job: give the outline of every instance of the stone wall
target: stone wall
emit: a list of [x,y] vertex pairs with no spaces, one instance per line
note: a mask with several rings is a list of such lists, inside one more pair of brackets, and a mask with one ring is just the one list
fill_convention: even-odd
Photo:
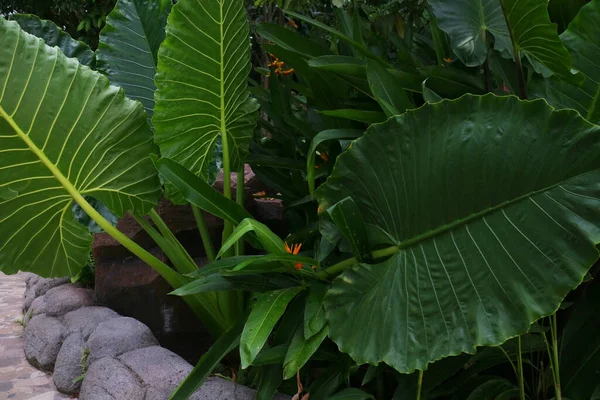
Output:
[[[69,283],[68,279],[46,279],[27,273],[25,301],[23,306],[25,330],[25,354],[28,361],[41,370],[53,373],[53,380],[58,390],[69,395],[78,396],[80,400],[167,400],[170,394],[191,371],[193,367],[180,356],[161,346],[149,327],[135,319],[122,316],[113,310],[97,305],[94,291]],[[211,377],[190,398],[194,400],[249,400],[257,398],[254,390],[217,377]],[[289,396],[276,396],[280,400],[289,399]]]

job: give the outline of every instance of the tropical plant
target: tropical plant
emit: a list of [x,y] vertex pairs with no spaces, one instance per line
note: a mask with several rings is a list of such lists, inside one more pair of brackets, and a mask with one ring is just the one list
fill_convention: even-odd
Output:
[[[187,398],[226,356],[239,346],[239,380],[257,385],[257,398],[269,399],[278,389],[315,399],[374,398],[554,398],[591,399],[597,391],[597,339],[581,347],[574,339],[581,329],[594,330],[595,283],[583,283],[598,258],[600,142],[596,120],[597,74],[589,58],[600,44],[600,34],[593,23],[600,10],[600,0],[570,6],[572,22],[559,15],[567,28],[559,37],[544,0],[432,0],[395,8],[394,18],[356,1],[335,12],[335,28],[285,9],[294,24],[263,23],[256,28],[269,55],[268,68],[256,68],[264,82],[247,85],[251,71],[249,29],[243,0],[180,0],[172,8],[169,0],[120,0],[107,18],[96,54],[65,36],[57,27],[31,17],[14,17],[19,23],[0,19],[0,179],[0,270],[11,273],[21,268],[47,276],[75,275],[87,261],[92,232],[101,228],[162,275],[218,338],[171,398]],[[230,173],[242,174],[246,162],[283,202],[291,234],[283,240],[243,209],[243,186],[232,201]],[[153,209],[162,194],[175,203],[192,205],[209,262],[200,269]],[[130,212],[164,252],[173,267],[157,259],[116,229],[114,217]],[[220,250],[213,248],[201,210],[226,221]],[[223,195],[211,188],[218,171],[225,173]],[[568,295],[576,304],[566,309],[562,325],[556,314]],[[243,241],[257,249],[258,255],[244,255]],[[81,65],[85,54],[101,73]],[[527,369],[536,379],[525,380]]]

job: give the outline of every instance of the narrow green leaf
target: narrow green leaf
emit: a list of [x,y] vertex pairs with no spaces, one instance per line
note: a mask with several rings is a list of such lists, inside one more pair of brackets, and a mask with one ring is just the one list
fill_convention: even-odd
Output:
[[[223,160],[227,160],[232,172],[242,164],[252,138],[257,116],[258,103],[250,97],[247,81],[251,69],[250,56],[250,32],[243,0],[180,0],[173,7],[168,19],[165,39],[159,48],[157,71],[155,78],[157,89],[155,96],[156,104],[152,121],[155,128],[155,141],[159,145],[162,155],[179,163],[196,175],[209,182],[215,179],[220,167],[215,161],[224,151]],[[167,192],[171,198],[176,198],[173,193]]]
[[25,31],[44,40],[45,44],[51,47],[56,46],[68,57],[77,59],[80,64],[88,66],[94,70],[96,66],[96,55],[87,44],[74,39],[53,22],[48,20],[41,20],[38,16],[29,14],[12,14],[9,19],[17,22],[21,27]]
[[273,364],[262,367],[261,372],[261,377],[260,382],[257,389],[256,400],[272,400],[278,388],[283,381],[283,368],[282,364]]
[[154,92],[156,88],[154,81],[156,69],[158,49],[165,37],[165,27],[172,4],[172,0],[118,0],[116,5],[106,18],[106,24],[100,34],[97,56],[98,60],[98,69],[108,76],[112,84],[122,87],[129,98],[140,101],[151,118],[154,108]]
[[350,196],[336,203],[336,204],[327,210],[333,221],[343,236],[348,242],[352,248],[353,254],[360,262],[368,262],[371,258],[370,252],[369,239],[363,219],[355,202]]
[[369,50],[362,44],[351,38],[345,35],[341,32],[327,25],[297,13],[288,10],[284,10],[285,13],[297,19],[307,23],[325,31],[326,32],[338,38],[342,41],[348,44],[368,58],[376,60],[382,63],[387,66],[391,66],[387,62],[380,57],[376,55]]
[[210,348],[200,359],[193,370],[179,386],[169,398],[171,400],[186,400],[198,389],[219,363],[224,357],[235,349],[239,345],[240,341],[241,333],[243,329],[245,321],[243,320],[225,332]]
[[362,135],[363,131],[359,130],[345,129],[334,129],[330,130],[326,130],[319,133],[313,138],[308,152],[307,163],[307,178],[311,195],[314,191],[315,181],[315,159],[317,147],[322,143],[329,140],[350,139],[357,138]]
[[364,376],[362,381],[361,386],[365,386],[366,385],[372,381],[377,377],[377,373],[379,368],[378,365],[375,365],[369,364],[366,372]]
[[[238,277],[234,276],[224,276],[217,274],[213,274],[207,276],[201,277],[171,292],[170,295],[183,296],[187,296],[200,293],[226,291],[245,291],[266,292],[270,290],[278,289],[282,286],[277,285],[276,281],[267,276],[257,274],[251,275],[246,275]],[[296,282],[283,278],[280,283],[287,283],[283,286],[293,286]]]
[[430,0],[429,2],[436,17],[439,28],[449,35],[454,52],[463,63],[468,66],[478,66],[483,64],[487,57],[488,51],[488,37],[493,36],[494,48],[502,53],[507,58],[512,56],[512,46],[508,29],[502,10],[500,0],[457,0],[450,2],[443,0]]
[[571,74],[571,58],[568,51],[561,42],[556,31],[556,25],[550,23],[547,6],[548,0],[501,0],[512,39],[519,54],[514,56],[520,57],[522,53],[532,65],[536,72],[548,77],[554,73],[561,78],[571,82],[580,84],[583,80],[582,74],[575,75]]
[[386,117],[384,113],[377,111],[371,111],[359,109],[336,109],[332,110],[322,110],[318,111],[319,114],[327,116],[334,117],[356,121],[370,124],[384,121]]
[[[444,98],[457,98],[465,94],[485,94],[482,78],[479,76],[472,75],[464,71],[449,66],[438,66],[426,67],[419,69],[424,79],[427,79],[427,86],[432,90]],[[420,81],[417,81],[421,91]]]
[[155,161],[156,166],[161,175],[173,185],[183,196],[189,203],[224,220],[236,225],[246,218],[251,218],[250,214],[240,205],[233,201],[226,198],[207,183],[181,165],[174,161],[166,158],[162,158]]
[[284,363],[284,379],[288,379],[295,376],[317,350],[323,341],[327,336],[329,332],[327,325],[318,333],[307,340],[304,336],[302,324],[297,330],[292,340],[286,355]]
[[[283,364],[287,352],[288,346],[287,344],[282,344],[270,348],[264,347],[256,357],[251,365],[258,366],[274,364]],[[283,376],[283,371],[280,375]]]
[[263,347],[271,333],[275,325],[283,314],[289,302],[303,289],[294,287],[265,293],[259,296],[251,312],[243,331],[240,344],[240,352],[242,368],[244,369],[251,365],[257,355]]
[[329,400],[359,400],[376,399],[372,395],[361,390],[356,388],[346,388],[339,392],[329,398]]
[[158,151],[152,142],[152,134],[141,105],[128,99],[101,74],[79,64],[77,60],[65,56],[58,48],[45,45],[43,40],[22,31],[17,22],[0,19],[0,187],[8,189],[14,194],[0,203],[0,270],[15,274],[19,269],[47,276],[74,276],[87,261],[92,238],[87,228],[77,222],[72,213],[74,201],[83,206],[88,204],[83,196],[90,196],[100,201],[119,217],[128,212],[143,215],[155,206],[161,195],[160,182],[149,157]]
[[267,252],[272,253],[286,253],[285,243],[265,225],[251,218],[247,218],[242,221],[239,224],[230,236],[223,244],[216,257],[219,258],[248,232],[255,232],[259,241]]
[[507,400],[517,398],[519,395],[519,388],[506,379],[500,378],[491,378],[476,388],[467,398],[467,400],[487,400],[491,399],[496,400]]
[[366,77],[366,64],[364,60],[356,57],[335,55],[325,55],[317,57],[311,59],[308,63],[309,66],[331,72],[357,77]]
[[303,326],[304,338],[307,340],[322,330],[326,324],[324,304],[324,299],[329,287],[328,285],[316,284],[309,287],[304,316]]
[[378,102],[388,118],[392,116],[401,114],[406,110],[414,107],[406,92],[400,86],[395,80],[393,75],[389,74],[385,68],[375,61],[369,60],[367,63],[367,78],[372,92],[375,98]]
[[297,264],[299,263],[309,265],[309,266],[318,265],[318,262],[312,258],[308,257],[303,257],[291,254],[285,253],[272,253],[256,258],[251,258],[240,263],[236,265],[233,269],[233,271],[239,271],[243,269],[252,264],[263,263],[281,262],[290,263],[290,265]]
[[438,102],[443,100],[444,99],[435,92],[429,88],[427,86],[427,80],[429,79],[425,79],[422,84],[422,90],[423,98],[426,102],[433,103]]
[[266,23],[258,24],[256,28],[258,33],[265,39],[287,50],[295,52],[307,58],[317,57],[328,54],[328,49],[321,44],[288,29],[278,24]]

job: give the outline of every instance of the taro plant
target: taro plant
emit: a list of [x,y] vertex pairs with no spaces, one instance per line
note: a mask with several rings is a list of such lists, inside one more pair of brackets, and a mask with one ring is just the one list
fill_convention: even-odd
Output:
[[[600,133],[594,117],[598,93],[594,67],[587,56],[600,45],[600,33],[593,26],[600,2],[573,5],[572,19],[559,37],[543,0],[459,1],[432,0],[390,20],[355,1],[336,12],[336,28],[292,12],[285,12],[308,30],[321,30],[325,35],[304,36],[294,27],[266,23],[257,27],[270,58],[269,69],[258,69],[269,85],[247,85],[251,67],[249,29],[242,0],[180,0],[173,6],[166,0],[120,0],[107,19],[97,53],[81,49],[100,73],[70,57],[79,45],[49,23],[22,16],[0,22],[0,269],[11,274],[22,268],[47,276],[75,275],[88,260],[91,225],[99,227],[160,273],[208,326],[218,339],[171,398],[188,398],[227,354],[239,347],[239,380],[258,386],[257,398],[270,399],[278,389],[314,400],[330,398],[551,398],[590,399],[598,389],[593,377],[597,368],[596,341],[577,347],[576,331],[596,327],[592,305],[598,290],[571,294],[576,303],[561,335],[556,313],[572,290],[581,285],[598,257]],[[243,190],[232,200],[230,173],[241,175],[247,161],[283,202],[291,233],[284,241],[243,209]],[[191,203],[209,262],[199,268],[153,208],[163,195],[177,204]],[[171,265],[160,261],[116,229],[111,215],[121,216],[129,211],[163,250]],[[225,220],[220,250],[213,248],[201,210]],[[210,187],[221,169],[225,175],[223,195]],[[510,364],[511,373],[488,376],[482,372]],[[524,374],[529,362],[539,379],[527,381]],[[256,249],[259,255],[244,255],[243,241]]]

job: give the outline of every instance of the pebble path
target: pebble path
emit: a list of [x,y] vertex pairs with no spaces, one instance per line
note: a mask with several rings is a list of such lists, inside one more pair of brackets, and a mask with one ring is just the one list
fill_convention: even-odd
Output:
[[20,322],[22,318],[22,308],[25,283],[20,275],[7,276],[0,272],[0,400],[51,400],[68,399],[69,397],[58,393],[54,386],[50,375],[36,369],[28,363],[24,355],[23,334],[23,327]]

